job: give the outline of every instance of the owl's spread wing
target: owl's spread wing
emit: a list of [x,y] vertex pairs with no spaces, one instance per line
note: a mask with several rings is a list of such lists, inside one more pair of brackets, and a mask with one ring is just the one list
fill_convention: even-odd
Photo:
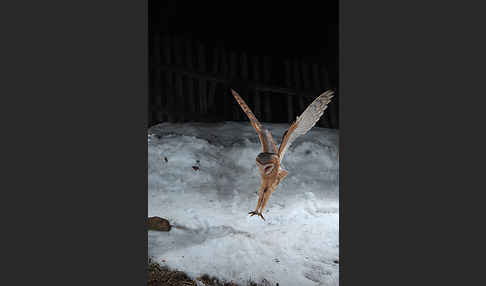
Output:
[[277,153],[277,149],[271,134],[269,130],[263,129],[260,123],[251,110],[247,105],[243,99],[239,96],[237,92],[231,89],[231,91],[236,100],[242,109],[247,115],[250,120],[251,124],[256,131],[260,140],[262,147],[262,152],[266,152]]
[[302,135],[306,134],[316,123],[319,120],[331,99],[334,95],[334,91],[328,90],[315,99],[296,120],[285,132],[281,143],[279,147],[278,153],[281,162],[286,151],[295,139]]

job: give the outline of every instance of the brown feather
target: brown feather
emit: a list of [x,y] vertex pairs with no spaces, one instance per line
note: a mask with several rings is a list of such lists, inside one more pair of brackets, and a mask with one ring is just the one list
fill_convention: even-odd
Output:
[[296,120],[289,128],[284,134],[282,141],[279,147],[278,154],[280,158],[280,162],[283,158],[285,152],[295,139],[302,135],[306,134],[316,123],[319,120],[331,99],[334,95],[333,91],[328,90],[315,99]]
[[252,126],[253,126],[257,133],[261,143],[262,147],[262,152],[266,152],[277,153],[277,148],[272,137],[271,133],[267,130],[262,128],[260,123],[243,99],[239,96],[237,92],[231,89],[232,94],[242,109],[248,117]]

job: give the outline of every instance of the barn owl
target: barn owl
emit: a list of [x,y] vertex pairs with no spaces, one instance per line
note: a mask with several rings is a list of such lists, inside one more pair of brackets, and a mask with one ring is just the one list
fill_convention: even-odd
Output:
[[257,155],[256,162],[261,178],[261,184],[258,193],[259,196],[256,210],[249,212],[250,216],[257,215],[265,220],[262,214],[266,204],[270,196],[276,189],[279,183],[288,175],[288,171],[280,168],[280,164],[286,151],[293,141],[300,136],[306,134],[316,123],[319,120],[331,99],[334,95],[333,91],[329,90],[325,92],[315,99],[296,120],[291,125],[285,132],[281,143],[278,150],[269,129],[264,129],[245,102],[232,88],[231,90],[232,94],[242,109],[246,114],[257,133],[262,146],[262,152]]

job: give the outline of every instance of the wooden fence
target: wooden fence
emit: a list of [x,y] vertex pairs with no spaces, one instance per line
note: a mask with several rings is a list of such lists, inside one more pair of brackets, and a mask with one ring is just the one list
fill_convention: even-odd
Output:
[[[176,122],[199,121],[235,121],[248,120],[231,95],[229,88],[233,87],[239,92],[261,122],[292,122],[314,98],[327,89],[331,88],[328,74],[324,66],[295,59],[279,61],[267,56],[259,56],[249,55],[245,52],[229,51],[221,47],[208,48],[199,42],[194,42],[190,39],[164,34],[154,34],[151,45],[151,58],[149,114],[149,126],[163,121]],[[323,127],[338,128],[338,122],[336,97],[317,125]]]

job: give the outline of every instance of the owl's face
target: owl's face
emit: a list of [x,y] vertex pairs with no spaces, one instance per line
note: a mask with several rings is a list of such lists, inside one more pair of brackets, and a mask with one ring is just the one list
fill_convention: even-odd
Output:
[[265,153],[265,152],[259,154],[256,159],[256,163],[263,178],[264,177],[271,176],[278,172],[279,162],[279,158],[277,154],[273,153]]

